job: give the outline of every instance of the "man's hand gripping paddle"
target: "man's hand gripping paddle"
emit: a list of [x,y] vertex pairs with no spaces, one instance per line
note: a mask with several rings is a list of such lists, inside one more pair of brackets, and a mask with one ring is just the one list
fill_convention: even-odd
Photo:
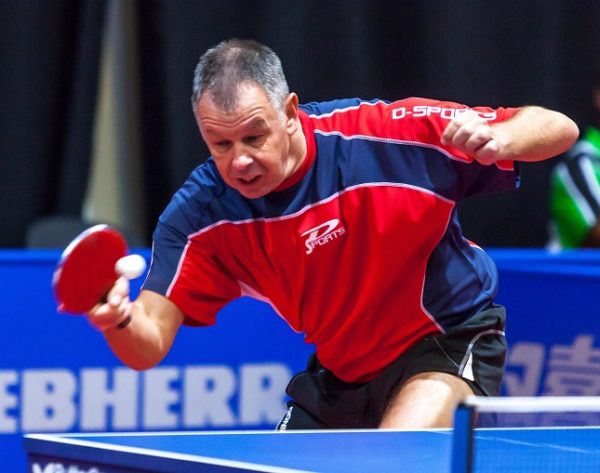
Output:
[[53,275],[53,285],[59,311],[77,314],[89,312],[97,304],[105,300],[107,294],[119,277],[123,276],[130,280],[138,277],[145,271],[146,265],[144,258],[139,255],[127,255],[127,244],[125,238],[116,230],[106,225],[97,225],[86,230],[76,237],[65,249]]

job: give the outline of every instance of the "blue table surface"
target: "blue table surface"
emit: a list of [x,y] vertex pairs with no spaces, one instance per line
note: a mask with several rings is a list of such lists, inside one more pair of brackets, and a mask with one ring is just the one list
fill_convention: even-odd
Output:
[[[289,472],[370,472],[374,473],[395,472],[450,472],[452,430],[441,429],[416,431],[380,431],[256,432],[191,432],[144,434],[54,435],[27,435],[24,440],[26,450],[31,459],[37,456],[65,461],[80,461],[153,472],[252,471]],[[559,428],[555,429],[475,429],[475,472],[540,472],[549,473],[569,471],[585,472],[600,471],[600,428]]]

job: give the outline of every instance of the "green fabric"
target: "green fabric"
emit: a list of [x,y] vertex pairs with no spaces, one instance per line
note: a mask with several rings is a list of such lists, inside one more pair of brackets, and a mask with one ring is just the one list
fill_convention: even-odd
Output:
[[552,181],[551,194],[551,211],[558,235],[561,248],[575,248],[580,247],[588,233],[590,228],[581,211],[576,202],[568,192],[563,180],[555,173]]
[[[564,164],[559,164],[555,168],[552,174],[550,192],[550,210],[559,242],[562,248],[576,248],[580,247],[587,236],[591,227],[586,220],[577,202],[569,192],[566,184],[559,171]],[[582,139],[593,146],[597,152],[596,156],[591,155],[596,178],[600,183],[600,130],[590,127],[586,131]]]
[[597,129],[593,127],[589,127],[586,131],[584,136],[583,139],[593,145],[596,149],[599,155],[600,155],[600,130]]

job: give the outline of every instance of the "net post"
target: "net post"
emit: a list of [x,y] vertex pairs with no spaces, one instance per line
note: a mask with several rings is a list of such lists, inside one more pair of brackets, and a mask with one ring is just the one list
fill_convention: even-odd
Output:
[[454,425],[452,439],[451,473],[472,473],[474,453],[474,446],[473,431],[475,424],[476,414],[474,406],[461,402],[456,408],[454,416]]

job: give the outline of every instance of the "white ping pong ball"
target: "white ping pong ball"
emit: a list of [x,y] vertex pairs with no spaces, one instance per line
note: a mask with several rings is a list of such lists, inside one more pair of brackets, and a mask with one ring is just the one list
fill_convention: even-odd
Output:
[[115,268],[117,272],[128,279],[135,279],[142,275],[146,268],[146,261],[141,255],[133,254],[121,258],[116,262]]

